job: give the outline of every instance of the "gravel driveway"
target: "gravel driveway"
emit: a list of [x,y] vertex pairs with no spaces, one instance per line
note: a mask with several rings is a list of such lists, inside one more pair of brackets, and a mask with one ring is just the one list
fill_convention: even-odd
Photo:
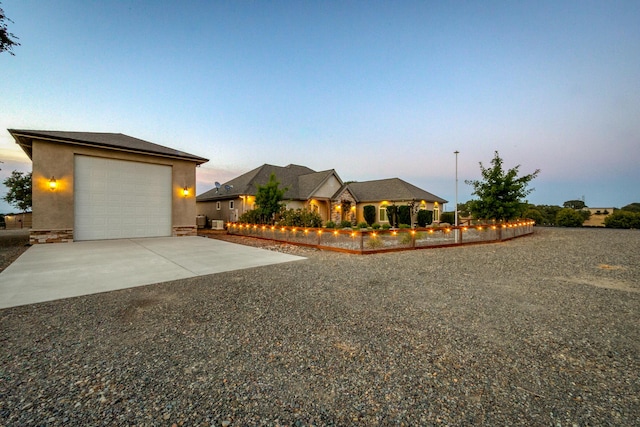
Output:
[[103,294],[0,310],[0,425],[168,425],[525,425],[529,426],[640,425],[640,231],[629,230],[536,228],[535,235],[503,243],[363,256],[317,251],[242,238],[234,239],[304,256],[307,260],[188,279]]

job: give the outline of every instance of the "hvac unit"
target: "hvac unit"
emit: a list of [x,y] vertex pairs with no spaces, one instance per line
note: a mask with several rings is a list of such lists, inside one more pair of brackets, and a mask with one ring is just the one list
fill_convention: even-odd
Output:
[[222,220],[211,220],[211,229],[214,230],[224,230],[224,221]]
[[206,224],[206,216],[202,215],[197,215],[196,220],[198,230],[199,229],[205,228]]

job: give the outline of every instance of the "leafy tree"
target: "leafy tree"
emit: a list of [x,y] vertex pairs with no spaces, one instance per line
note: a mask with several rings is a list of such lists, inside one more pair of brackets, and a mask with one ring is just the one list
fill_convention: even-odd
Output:
[[267,184],[263,186],[258,184],[255,199],[256,209],[262,217],[264,222],[272,222],[275,215],[283,209],[284,205],[281,201],[282,201],[287,190],[287,188],[281,189],[279,187],[280,183],[277,179],[275,174],[272,173]]
[[376,207],[373,205],[367,205],[363,207],[363,213],[364,219],[370,227],[375,221],[376,219]]
[[606,228],[621,228],[628,229],[632,228],[636,229],[640,229],[640,212],[635,212],[624,210],[617,210],[603,220]]
[[625,211],[636,212],[640,212],[640,203],[636,202],[635,203],[631,203],[621,208],[621,210]]
[[563,208],[557,213],[556,220],[556,225],[564,227],[581,227],[584,221],[584,217],[577,211],[573,209],[569,208]]
[[544,224],[544,217],[542,213],[539,209],[529,207],[523,214],[523,217],[529,219],[534,220],[537,225],[541,225]]
[[15,39],[19,39],[13,33],[9,32],[7,26],[6,21],[13,23],[13,21],[6,16],[2,8],[0,8],[0,53],[6,51],[13,56],[14,54],[12,50],[14,46],[18,46],[21,44],[17,42],[16,43]]
[[570,201],[565,201],[563,205],[564,208],[568,208],[576,210],[580,210],[586,207],[585,203],[581,200],[568,200]]
[[23,212],[28,211],[32,206],[32,173],[25,173],[14,170],[11,175],[4,180],[3,183],[7,188],[9,192],[2,198],[7,202]]
[[470,208],[475,218],[503,220],[509,220],[520,216],[525,205],[520,201],[534,189],[527,189],[528,184],[540,173],[539,169],[530,174],[518,177],[519,164],[505,172],[502,167],[503,161],[496,150],[494,157],[491,161],[491,167],[486,169],[480,161],[482,180],[466,180],[465,183],[472,186],[474,190],[473,194],[477,195],[479,199],[470,201]]

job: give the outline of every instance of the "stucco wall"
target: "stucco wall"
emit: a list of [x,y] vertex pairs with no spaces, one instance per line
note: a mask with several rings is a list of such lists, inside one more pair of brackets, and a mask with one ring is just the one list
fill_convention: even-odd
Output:
[[[54,143],[48,141],[34,140],[32,144],[33,179],[33,230],[38,232],[65,231],[74,230],[74,155],[82,155],[172,166],[172,227],[175,235],[184,235],[186,230],[191,228],[195,231],[196,224],[195,181],[195,163],[190,161],[139,154],[122,151]],[[52,176],[56,178],[57,187],[55,191],[50,191],[49,182]],[[185,197],[182,191],[186,186],[190,193]]]

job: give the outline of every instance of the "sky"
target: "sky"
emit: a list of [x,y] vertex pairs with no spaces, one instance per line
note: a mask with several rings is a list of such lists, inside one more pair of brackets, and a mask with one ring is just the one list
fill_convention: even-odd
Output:
[[[197,170],[197,194],[266,163],[282,166],[299,163],[318,171],[334,169],[345,182],[399,177],[449,201],[452,210],[458,188],[458,202],[470,201],[473,189],[464,181],[480,179],[480,162],[487,167],[497,150],[507,169],[519,166],[520,176],[541,169],[526,200],[535,204],[561,205],[568,200],[583,199],[590,207],[620,207],[640,200],[640,1],[630,1],[242,1],[170,1],[2,0],[10,31],[20,38],[12,56],[4,51],[0,59],[0,181],[14,170],[31,171],[31,163],[8,133],[7,128],[121,133],[211,159]],[[0,212],[16,210],[0,201]]]

